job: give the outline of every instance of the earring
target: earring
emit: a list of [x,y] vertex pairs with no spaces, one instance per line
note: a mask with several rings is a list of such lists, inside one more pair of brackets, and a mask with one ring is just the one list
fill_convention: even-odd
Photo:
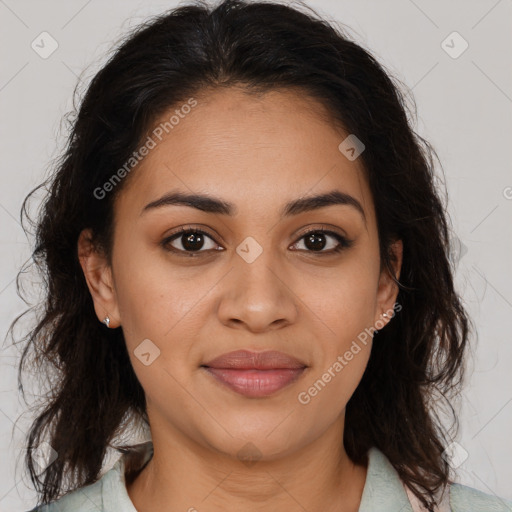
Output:
[[389,318],[389,314],[388,316],[387,313],[383,313],[382,316],[385,318]]
[[109,316],[106,316],[103,321],[103,323],[107,326],[105,327],[109,328],[110,320]]

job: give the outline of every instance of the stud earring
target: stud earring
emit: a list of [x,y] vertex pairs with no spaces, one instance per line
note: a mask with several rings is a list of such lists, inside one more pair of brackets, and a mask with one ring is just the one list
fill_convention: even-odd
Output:
[[107,326],[105,327],[109,328],[110,320],[111,319],[107,316],[106,316],[103,321],[103,323]]
[[389,318],[389,314],[388,316],[387,313],[383,313],[382,316],[385,318]]

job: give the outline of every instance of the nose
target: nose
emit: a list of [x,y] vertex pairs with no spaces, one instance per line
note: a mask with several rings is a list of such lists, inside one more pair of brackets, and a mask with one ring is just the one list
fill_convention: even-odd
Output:
[[296,322],[299,310],[298,305],[299,299],[293,288],[293,280],[284,270],[283,266],[273,261],[269,251],[263,251],[261,255],[253,261],[249,263],[237,255],[234,259],[234,267],[223,282],[224,286],[218,309],[218,315],[221,322],[227,326],[244,329],[257,333],[280,328]]

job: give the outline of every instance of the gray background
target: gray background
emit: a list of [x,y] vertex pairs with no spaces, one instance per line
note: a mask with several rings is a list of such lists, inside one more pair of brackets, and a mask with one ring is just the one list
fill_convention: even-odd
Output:
[[[457,286],[478,330],[478,339],[473,338],[467,385],[460,401],[460,434],[455,440],[460,446],[456,451],[458,481],[511,500],[512,348],[509,321],[512,314],[512,273],[510,267],[512,248],[512,177],[509,151],[512,140],[512,70],[510,52],[512,45],[512,0],[451,1],[422,1],[418,0],[368,1],[317,0],[306,2],[325,16],[349,26],[356,40],[371,51],[387,69],[412,89],[418,112],[416,131],[434,145],[444,168],[449,195],[449,209],[454,231],[462,246],[458,255]],[[46,1],[0,0],[0,96],[1,122],[0,147],[1,161],[0,214],[0,319],[3,336],[13,318],[26,308],[16,293],[15,274],[30,254],[28,242],[19,224],[19,209],[24,196],[43,179],[51,161],[62,148],[66,125],[60,120],[72,107],[73,89],[81,76],[81,91],[105,60],[108,51],[121,35],[147,17],[177,5],[174,1],[165,2],[133,0]],[[16,370],[19,352],[8,340],[2,347],[0,378],[0,511],[28,510],[36,501],[21,463],[23,438],[32,416],[17,393]],[[46,59],[41,58],[30,45],[45,30],[59,43],[56,51]],[[458,52],[463,42],[449,35],[457,31],[470,46],[455,59],[445,51]],[[36,281],[31,294],[36,299],[39,292]],[[459,465],[461,455],[467,452],[467,459]]]

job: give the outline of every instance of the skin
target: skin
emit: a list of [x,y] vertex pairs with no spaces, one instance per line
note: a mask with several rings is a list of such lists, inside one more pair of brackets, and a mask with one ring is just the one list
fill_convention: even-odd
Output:
[[[320,104],[302,94],[279,89],[256,97],[235,88],[211,91],[198,99],[198,105],[152,150],[130,175],[116,201],[112,264],[88,242],[89,231],[83,232],[79,242],[79,256],[100,322],[108,313],[111,328],[122,327],[135,373],[145,391],[155,455],[146,467],[126,489],[137,510],[220,512],[226,510],[357,511],[366,478],[366,466],[354,465],[342,447],[345,407],[361,379],[370,355],[372,340],[305,406],[298,401],[298,394],[309,389],[366,328],[372,326],[394,307],[398,289],[388,272],[380,268],[377,227],[372,197],[359,160],[349,161],[337,147],[347,135],[329,121]],[[309,367],[297,381],[267,398],[248,398],[230,391],[199,366],[223,353],[243,348],[256,351],[279,350],[305,361]],[[172,190],[207,194],[234,203],[238,212],[232,216],[204,212],[188,206],[168,205],[141,213],[144,206]],[[286,202],[306,196],[329,192],[335,189],[351,195],[361,203],[366,219],[351,205],[334,205],[280,219],[279,212]],[[194,259],[167,251],[159,244],[181,226],[204,229],[209,235]],[[352,247],[328,254],[339,242],[327,234],[323,250],[307,247],[303,233],[323,226],[353,241]],[[249,264],[235,250],[249,235],[262,247],[262,253]],[[133,352],[147,338],[160,350],[160,355],[146,367]],[[252,465],[243,463],[236,453],[250,441],[261,457]],[[398,240],[392,247],[397,258],[394,276],[399,277],[403,244]],[[184,251],[184,237],[178,237],[168,244]]]

